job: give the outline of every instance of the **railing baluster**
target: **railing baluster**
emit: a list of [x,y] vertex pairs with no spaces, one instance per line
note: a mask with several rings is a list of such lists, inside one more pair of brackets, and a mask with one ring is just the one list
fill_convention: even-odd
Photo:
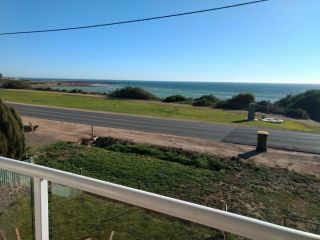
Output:
[[40,178],[38,177],[34,177],[34,201],[35,223],[35,239],[38,240],[48,240],[49,238],[49,230],[48,209],[48,181]]

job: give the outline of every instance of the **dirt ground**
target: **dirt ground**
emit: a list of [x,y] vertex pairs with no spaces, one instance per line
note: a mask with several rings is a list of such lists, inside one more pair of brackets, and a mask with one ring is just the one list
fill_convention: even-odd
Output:
[[[160,134],[128,130],[100,127],[94,127],[94,136],[108,136],[116,138],[120,138],[130,140],[136,143],[181,148],[186,150],[215,155],[223,157],[239,156],[247,161],[252,161],[256,163],[274,167],[280,167],[302,173],[316,176],[320,178],[320,155],[272,149],[269,148],[267,153],[260,153],[256,152],[254,147],[249,146],[225,143],[191,138]],[[22,118],[25,125],[30,122],[34,125],[40,125],[36,132],[26,133],[27,145],[37,147],[54,143],[58,141],[65,141],[78,142],[81,138],[91,136],[91,126],[87,125],[71,123],[25,117]]]

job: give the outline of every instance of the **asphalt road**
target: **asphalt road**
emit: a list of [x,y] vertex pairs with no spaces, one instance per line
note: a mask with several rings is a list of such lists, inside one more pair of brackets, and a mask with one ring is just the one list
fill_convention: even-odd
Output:
[[[164,119],[145,117],[108,113],[84,111],[69,109],[64,109],[17,104],[9,104],[15,107],[18,112],[23,116],[68,122],[87,124],[98,126],[125,129],[166,134],[204,139],[232,143],[255,146],[257,135],[256,137],[257,128],[247,127],[243,127],[236,125],[210,124],[206,123]],[[320,154],[320,134],[305,133],[299,132],[268,129],[269,135],[268,142],[268,146],[274,148],[299,151]]]

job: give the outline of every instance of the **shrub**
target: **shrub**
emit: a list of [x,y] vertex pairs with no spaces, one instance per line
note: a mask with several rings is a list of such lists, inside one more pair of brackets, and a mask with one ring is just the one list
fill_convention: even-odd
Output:
[[224,164],[219,160],[215,158],[210,158],[208,161],[208,168],[211,170],[215,171],[219,171],[223,169],[224,168]]
[[248,108],[249,103],[255,102],[255,96],[249,93],[240,93],[242,94],[237,95],[226,101],[222,101],[218,102],[216,107],[218,108],[233,109],[235,110],[246,109]]
[[110,97],[115,98],[121,98],[132,99],[151,100],[156,99],[156,98],[153,94],[148,92],[141,88],[135,87],[124,87],[126,88],[118,89],[109,94]]
[[308,114],[305,110],[299,109],[284,109],[284,115],[288,117],[300,119],[309,119],[309,115]]
[[[309,114],[304,110],[300,109],[296,109],[281,107],[281,106],[269,103],[267,101],[261,101],[256,103],[256,111],[267,113],[280,114],[291,118],[302,119],[309,119]],[[269,104],[269,108],[267,112],[267,106]]]
[[215,107],[218,108],[222,109],[225,108],[226,104],[226,101],[224,100],[220,100],[216,102]]
[[126,140],[111,138],[113,137],[101,137],[97,138],[93,145],[97,147],[106,148],[111,146],[115,144],[121,144],[123,145],[132,144],[132,142]]
[[214,107],[219,100],[215,96],[211,95],[204,95],[199,98],[194,100],[193,105],[195,106],[199,106]]
[[179,102],[188,100],[183,96],[179,95],[174,95],[172,96],[167,97],[162,101],[165,102],[169,103],[172,102]]
[[275,105],[276,105],[287,108],[294,109],[301,109],[306,111],[309,115],[311,119],[318,121],[320,121],[320,90],[310,90],[303,93],[295,95],[289,95],[282,99],[276,102]]
[[[275,105],[267,101],[259,101],[261,102],[257,102],[256,107],[256,111],[264,113],[270,113],[279,114],[283,115],[284,113],[285,108]],[[267,112],[267,106],[269,103],[269,108]]]
[[16,159],[22,159],[25,155],[26,150],[25,141],[22,122],[18,114],[15,109],[8,107],[0,98],[0,155]]
[[9,81],[5,81],[1,86],[2,88],[11,89],[31,89],[31,85],[25,82],[26,81],[12,80],[7,80]]
[[68,92],[72,93],[82,93],[84,92],[80,89],[73,89]]

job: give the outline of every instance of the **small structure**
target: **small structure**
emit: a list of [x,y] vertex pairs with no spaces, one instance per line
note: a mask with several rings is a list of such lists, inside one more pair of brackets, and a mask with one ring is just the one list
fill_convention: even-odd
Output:
[[254,103],[249,103],[248,113],[248,117],[247,120],[249,121],[253,121],[255,120],[256,104]]

